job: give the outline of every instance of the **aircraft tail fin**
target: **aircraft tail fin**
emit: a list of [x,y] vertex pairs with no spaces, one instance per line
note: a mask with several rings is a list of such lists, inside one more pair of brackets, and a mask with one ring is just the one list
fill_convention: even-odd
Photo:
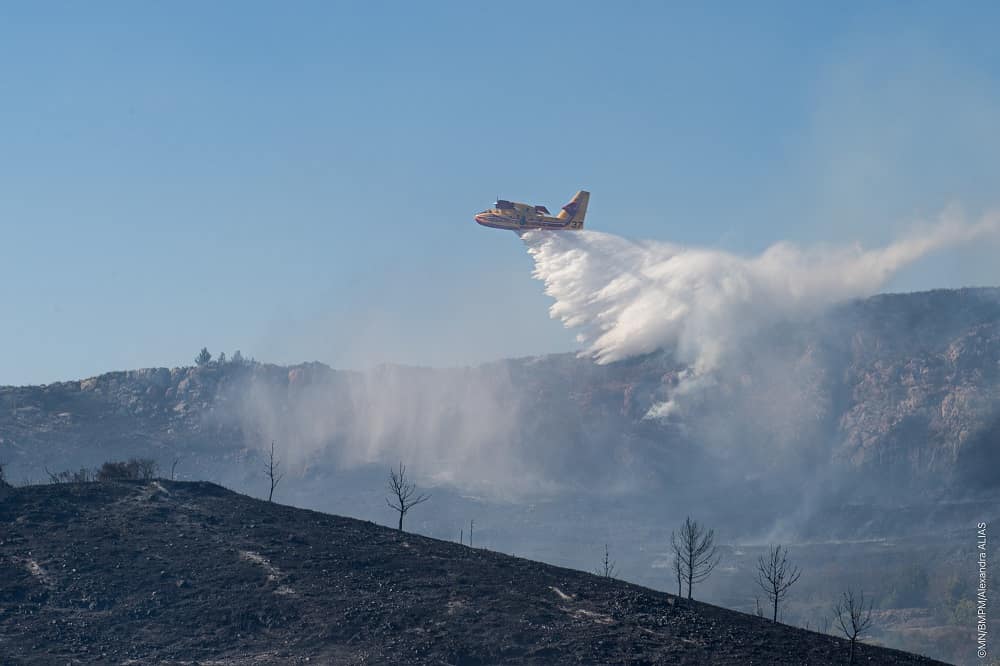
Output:
[[570,202],[563,206],[557,218],[561,220],[567,221],[567,228],[572,229],[582,229],[584,225],[584,221],[589,200],[589,192],[581,190],[572,198]]

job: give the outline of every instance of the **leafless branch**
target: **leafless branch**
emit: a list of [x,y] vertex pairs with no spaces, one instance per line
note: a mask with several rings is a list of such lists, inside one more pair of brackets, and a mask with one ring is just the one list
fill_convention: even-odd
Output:
[[605,548],[605,552],[600,567],[594,572],[598,575],[606,578],[613,579],[616,577],[616,563],[610,560],[608,546],[606,543]]
[[280,461],[276,455],[275,448],[275,443],[272,439],[270,450],[269,460],[265,468],[265,472],[270,482],[270,486],[268,498],[268,502],[272,501],[274,491],[284,475],[280,470]]
[[773,613],[772,622],[777,622],[779,606],[787,594],[788,590],[799,578],[801,574],[801,570],[787,561],[787,549],[779,545],[770,547],[767,557],[761,555],[758,560],[757,576],[756,581],[772,604]]
[[843,595],[842,599],[835,605],[834,610],[836,622],[840,629],[850,641],[850,665],[855,663],[856,644],[859,638],[871,628],[872,621],[873,602],[870,598],[866,606],[863,590],[856,597],[852,590],[848,589]]
[[[403,520],[404,516],[415,506],[428,500],[430,495],[417,493],[416,484],[406,481],[406,467],[400,461],[398,470],[390,469],[390,477],[387,487],[390,494],[386,499],[387,505],[398,513],[398,530],[402,532]],[[471,528],[470,530],[470,546],[471,544]]]
[[693,585],[707,579],[719,562],[721,557],[714,543],[714,530],[708,529],[687,517],[678,534],[671,532],[671,544],[680,569],[681,578],[687,585],[687,596],[691,600]]

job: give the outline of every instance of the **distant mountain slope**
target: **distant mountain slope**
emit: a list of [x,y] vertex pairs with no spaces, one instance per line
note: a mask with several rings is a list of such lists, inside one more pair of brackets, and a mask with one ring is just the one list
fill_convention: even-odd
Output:
[[[408,459],[431,484],[450,484],[474,494],[543,495],[584,488],[650,490],[683,488],[696,480],[731,486],[755,479],[787,480],[804,470],[835,472],[902,499],[925,498],[928,486],[940,497],[998,486],[992,470],[1000,461],[1000,289],[965,289],[882,296],[843,305],[813,320],[784,324],[764,333],[692,395],[677,395],[684,371],[666,352],[604,366],[568,354],[502,361],[468,369],[435,369],[383,366],[366,373],[336,371],[317,363],[288,367],[210,363],[202,367],[127,371],[36,387],[0,387],[0,456],[13,478],[42,476],[42,468],[61,469],[135,455],[153,456],[166,466],[178,455],[213,478],[233,479],[232,471],[276,439],[295,469],[329,463],[343,466]],[[676,399],[685,407],[667,421],[643,419],[652,405]]]
[[[253,500],[211,484],[154,481],[54,485],[0,490],[0,653],[5,664],[96,663],[176,663],[267,664],[312,663],[462,664],[525,663],[844,664],[848,648],[845,641],[597,576],[392,530],[369,523]],[[930,664],[932,660],[882,648],[861,646],[859,663]]]

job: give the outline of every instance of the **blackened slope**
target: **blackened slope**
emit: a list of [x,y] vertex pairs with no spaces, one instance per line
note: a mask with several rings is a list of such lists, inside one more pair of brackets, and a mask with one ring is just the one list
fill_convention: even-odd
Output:
[[[413,535],[360,521],[258,501],[209,484],[160,482],[42,486],[0,491],[0,650],[4,663],[155,663],[212,659],[228,664],[311,663],[467,664],[506,663],[605,663],[842,664],[848,652],[844,641],[592,575]],[[861,646],[862,663],[931,664],[932,660],[891,650]]]

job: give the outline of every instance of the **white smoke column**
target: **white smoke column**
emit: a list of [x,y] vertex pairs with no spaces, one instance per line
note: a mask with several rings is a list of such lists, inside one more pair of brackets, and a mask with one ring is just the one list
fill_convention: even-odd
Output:
[[300,475],[316,462],[333,463],[345,469],[370,464],[407,464],[413,476],[423,484],[448,485],[496,499],[555,493],[560,486],[546,476],[532,442],[520,437],[522,395],[511,379],[508,366],[502,362],[473,368],[435,369],[385,365],[363,372],[335,372],[325,369],[262,367],[238,388],[230,414],[220,409],[216,416],[225,428],[237,424],[250,444],[266,449],[273,440],[279,444],[286,471]]
[[[679,395],[696,389],[746,337],[777,321],[808,316],[838,302],[876,293],[895,272],[933,251],[999,232],[1000,216],[990,215],[975,223],[965,222],[957,211],[947,211],[938,222],[879,249],[865,250],[861,246],[803,249],[789,243],[777,243],[758,256],[746,257],[717,250],[687,247],[656,241],[634,241],[600,232],[529,232],[522,237],[535,263],[534,277],[544,282],[546,294],[556,299],[549,312],[567,327],[579,329],[578,340],[583,346],[582,353],[603,364],[663,349],[673,352],[677,360],[690,366],[686,381],[674,391]],[[673,407],[670,403],[652,408],[650,416],[667,416]]]

